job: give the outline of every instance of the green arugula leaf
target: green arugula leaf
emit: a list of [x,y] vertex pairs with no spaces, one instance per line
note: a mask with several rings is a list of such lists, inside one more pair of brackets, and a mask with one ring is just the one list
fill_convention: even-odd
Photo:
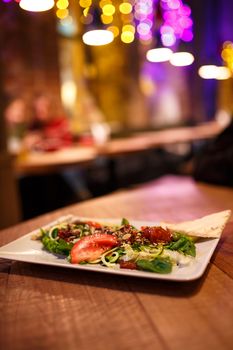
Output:
[[172,270],[172,264],[170,259],[168,258],[167,258],[158,257],[151,261],[150,261],[143,259],[137,261],[136,263],[138,268],[142,270],[163,274],[166,274],[171,272]]
[[186,236],[176,232],[174,236],[173,237],[173,241],[169,244],[164,247],[171,250],[173,250],[184,253],[185,255],[189,255],[195,257],[196,255],[196,248],[194,243],[191,237]]
[[46,235],[44,235],[41,240],[43,245],[45,249],[52,253],[57,254],[68,256],[73,246],[73,244],[71,243],[69,243],[61,239],[60,238],[57,242]]
[[129,221],[125,218],[122,218],[121,223],[121,225],[129,225]]

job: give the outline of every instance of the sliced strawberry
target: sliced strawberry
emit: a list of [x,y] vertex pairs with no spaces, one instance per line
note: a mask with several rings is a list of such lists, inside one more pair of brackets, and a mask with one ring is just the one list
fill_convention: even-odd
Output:
[[98,233],[85,237],[81,239],[75,244],[71,250],[70,257],[71,255],[71,263],[89,262],[93,261],[97,259],[105,252],[118,245],[118,242],[116,237],[112,235],[99,233]]

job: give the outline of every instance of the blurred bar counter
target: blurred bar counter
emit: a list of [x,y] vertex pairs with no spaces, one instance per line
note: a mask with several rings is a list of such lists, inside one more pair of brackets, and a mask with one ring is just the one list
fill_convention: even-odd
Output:
[[45,153],[33,152],[23,154],[16,158],[14,166],[15,172],[18,175],[40,174],[55,171],[59,171],[65,167],[80,165],[89,164],[101,156],[112,158],[118,156],[142,152],[156,148],[170,146],[180,144],[192,144],[198,141],[207,140],[215,137],[224,129],[218,122],[208,122],[210,123],[201,124],[196,126],[175,128],[159,131],[144,132],[136,133],[130,137],[122,138],[111,140],[102,145],[83,146],[77,145],[59,150]]

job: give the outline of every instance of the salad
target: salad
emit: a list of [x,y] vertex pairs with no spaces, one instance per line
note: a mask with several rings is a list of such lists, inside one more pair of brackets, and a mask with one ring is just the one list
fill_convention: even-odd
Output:
[[171,273],[174,268],[186,266],[192,263],[195,259],[196,255],[195,238],[178,231],[174,231],[165,227],[157,226],[143,226],[139,228],[134,227],[127,219],[123,218],[119,225],[113,225],[96,222],[76,219],[72,223],[64,222],[53,226],[48,229],[41,229],[39,234],[36,238],[42,242],[44,249],[53,254],[64,257],[72,264],[98,264],[110,268],[114,268],[140,270],[163,274]]

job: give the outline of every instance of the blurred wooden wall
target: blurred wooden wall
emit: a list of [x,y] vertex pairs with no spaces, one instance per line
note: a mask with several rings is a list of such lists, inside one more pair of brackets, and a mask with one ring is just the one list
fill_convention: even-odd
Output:
[[5,106],[5,96],[1,77],[3,77],[0,70],[0,229],[11,225],[15,224],[20,221],[20,206],[17,188],[16,180],[14,176],[13,169],[12,157],[8,154],[7,149],[7,136],[4,117],[3,119],[3,114]]
[[49,94],[56,98],[58,103],[60,103],[60,83],[59,70],[58,47],[58,40],[56,30],[56,16],[52,10],[44,13],[35,13],[27,12],[19,8],[18,4],[14,2],[5,4],[0,1],[0,21],[2,41],[1,46],[1,63],[4,73],[3,77],[4,83],[4,90],[8,101],[18,97],[25,99],[30,104],[35,95],[42,94]]
[[20,8],[16,2],[6,3],[0,2],[0,68],[0,229],[7,226],[17,223],[21,219],[20,200],[18,193],[18,180],[13,169],[13,160],[7,149],[7,132],[6,123],[4,119],[4,111],[7,105],[16,99],[21,98],[30,107],[35,96],[42,93],[52,95],[59,105],[60,101],[60,84],[59,73],[58,50],[56,27],[56,18],[53,11],[49,11],[45,13],[32,13],[24,11]]

